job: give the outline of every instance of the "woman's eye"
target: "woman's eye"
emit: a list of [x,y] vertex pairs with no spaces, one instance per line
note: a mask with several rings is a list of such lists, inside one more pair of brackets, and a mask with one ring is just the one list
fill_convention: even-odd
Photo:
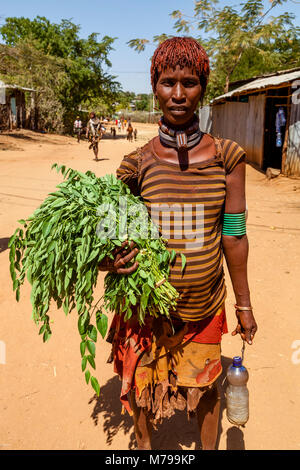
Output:
[[191,81],[187,81],[186,83],[185,81],[183,85],[186,87],[192,87],[197,86],[197,82]]
[[172,87],[174,86],[174,82],[173,82],[170,80],[166,80],[162,82],[162,85],[165,86]]

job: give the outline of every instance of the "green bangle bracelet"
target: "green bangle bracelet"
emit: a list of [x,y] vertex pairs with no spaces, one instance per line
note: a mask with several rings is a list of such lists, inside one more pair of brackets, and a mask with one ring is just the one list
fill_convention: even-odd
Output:
[[224,214],[222,232],[223,235],[234,236],[241,236],[246,234],[246,217],[245,211],[244,213],[234,214],[230,214],[226,213]]
[[229,226],[246,226],[246,223],[241,221],[242,222],[235,222],[237,223],[226,221],[224,221],[223,225],[226,226],[224,225]]
[[247,231],[246,233],[246,229],[245,231],[237,232],[231,232],[233,231],[227,232],[223,231],[222,234],[222,235],[233,236],[239,236],[246,235]]

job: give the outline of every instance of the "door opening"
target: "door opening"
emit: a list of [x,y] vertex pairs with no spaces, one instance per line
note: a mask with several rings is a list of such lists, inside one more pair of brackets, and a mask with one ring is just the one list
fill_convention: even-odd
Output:
[[268,90],[266,95],[265,122],[264,147],[263,170],[265,170],[269,167],[279,169],[281,169],[282,163],[282,153],[285,134],[288,104],[288,87],[275,89]]

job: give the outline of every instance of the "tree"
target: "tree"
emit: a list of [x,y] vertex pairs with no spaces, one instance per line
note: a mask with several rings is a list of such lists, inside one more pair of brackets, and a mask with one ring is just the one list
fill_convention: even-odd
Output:
[[[49,91],[52,86],[56,96],[63,109],[63,123],[66,128],[71,127],[71,122],[79,107],[100,100],[107,106],[111,105],[115,100],[119,87],[119,83],[115,81],[115,77],[103,72],[103,65],[110,67],[111,63],[108,58],[115,38],[105,36],[98,42],[98,34],[94,33],[90,34],[86,40],[79,37],[80,26],[74,24],[68,20],[62,20],[60,24],[52,23],[44,17],[37,16],[34,20],[22,17],[6,18],[4,25],[0,28],[0,32],[7,48],[2,47],[2,51],[11,51],[15,47],[15,55],[18,55],[27,67],[25,70],[20,67],[16,75],[23,85],[32,86],[45,93],[45,87]],[[57,84],[53,83],[49,74],[43,74],[43,78],[49,80],[49,86],[41,85],[38,73],[40,62],[42,58],[47,65],[46,69],[55,63],[60,69],[60,78]],[[9,66],[16,71],[13,54],[9,55],[5,58],[6,66],[6,71],[1,71],[7,75],[11,76]],[[25,48],[32,55],[33,61],[30,70]]]
[[60,60],[51,56],[47,56],[38,50],[30,43],[24,40],[19,42],[17,47],[13,47],[0,44],[0,76],[4,76],[7,83],[11,83],[36,89],[36,105],[38,109],[39,117],[39,124],[41,128],[45,128],[59,132],[63,132],[64,128],[64,115],[65,111],[61,102],[58,97],[60,86],[68,79],[64,67],[64,63]]
[[152,94],[141,94],[137,96],[135,103],[136,110],[141,111],[150,111],[150,101],[152,105]]
[[[288,0],[272,0],[267,9],[264,0],[247,0],[238,7],[225,6],[218,9],[218,0],[203,0],[195,2],[194,15],[191,19],[178,10],[174,11],[170,14],[175,20],[174,28],[176,32],[189,36],[193,26],[201,35],[197,34],[196,38],[206,50],[210,58],[211,70],[211,75],[206,95],[206,101],[228,91],[230,82],[276,71],[300,66],[300,43],[299,36],[300,28],[295,26],[293,22],[295,18],[295,14],[285,13],[272,18],[269,14],[276,6],[284,3]],[[146,46],[150,41],[146,39],[133,39],[128,42],[129,46],[140,52],[144,50]],[[153,37],[153,43],[159,43],[168,37],[164,34]]]
[[134,92],[124,91],[120,91],[118,94],[116,99],[117,103],[117,110],[121,111],[122,110],[131,110],[131,105],[135,99],[136,97]]

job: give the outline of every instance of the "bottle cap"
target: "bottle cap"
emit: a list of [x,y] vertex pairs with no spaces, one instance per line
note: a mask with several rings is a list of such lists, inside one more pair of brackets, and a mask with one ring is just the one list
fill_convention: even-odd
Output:
[[237,356],[233,357],[233,366],[238,367],[240,367],[242,364],[242,358],[240,356]]

